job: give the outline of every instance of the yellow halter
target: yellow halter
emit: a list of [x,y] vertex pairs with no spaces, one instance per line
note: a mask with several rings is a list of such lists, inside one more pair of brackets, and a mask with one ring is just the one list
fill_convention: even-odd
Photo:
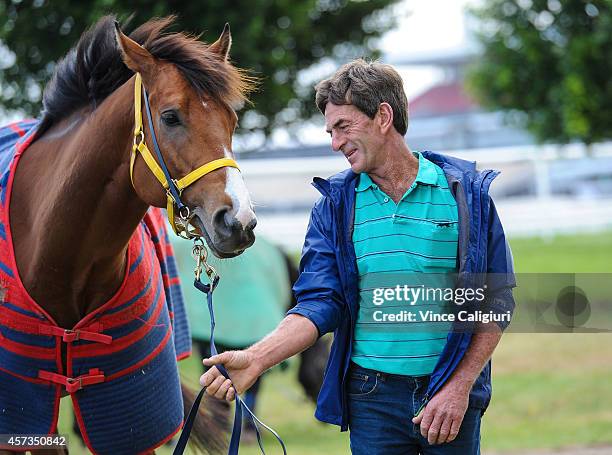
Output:
[[[149,150],[145,142],[142,120],[142,80],[140,74],[136,72],[134,95],[135,117],[134,140],[130,160],[130,176],[134,187],[133,170],[138,150],[148,167],[166,191],[167,197],[167,215],[172,228],[177,235],[186,238],[192,238],[196,236],[189,229],[189,222],[192,216],[188,207],[181,202],[180,196],[185,188],[192,184],[205,175],[217,169],[224,167],[233,167],[239,169],[238,165],[235,160],[228,158],[216,159],[201,166],[178,180],[170,178],[169,174],[157,145],[150,112],[148,110],[148,100],[145,101],[149,118],[149,124],[160,164],[157,162]],[[177,204],[180,221],[179,226],[175,223],[174,208]]]

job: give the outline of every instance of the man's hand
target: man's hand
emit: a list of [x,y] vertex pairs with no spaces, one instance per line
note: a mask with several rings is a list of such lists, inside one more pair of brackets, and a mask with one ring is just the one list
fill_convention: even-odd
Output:
[[211,366],[223,364],[232,379],[231,381],[225,378],[216,367],[211,368],[200,377],[200,384],[207,388],[207,393],[220,399],[233,400],[237,392],[241,393],[251,387],[263,372],[284,360],[302,351],[315,343],[318,337],[318,329],[308,318],[294,314],[290,314],[283,319],[277,328],[262,340],[245,350],[241,351],[228,351],[210,358],[203,361],[205,366]]
[[[255,356],[247,350],[242,351],[227,351],[221,354],[202,360],[205,366],[214,366],[205,373],[200,377],[200,385],[207,387],[206,392],[210,395],[220,399],[231,401],[235,399],[236,389],[240,394],[251,387],[263,372],[255,360]],[[228,372],[232,380],[226,379],[214,365],[223,364]]]
[[420,431],[423,437],[427,438],[429,444],[440,444],[453,441],[459,432],[461,425],[469,403],[469,393],[470,389],[464,385],[451,381],[444,386],[429,402],[423,410],[413,419],[413,423],[420,425]]
[[430,444],[439,444],[453,441],[459,432],[463,419],[469,403],[469,394],[474,382],[488,361],[501,337],[501,331],[495,322],[486,325],[494,330],[480,330],[481,327],[474,333],[467,351],[452,376],[439,392],[433,396],[425,408],[413,419],[413,423],[420,424],[420,429],[422,436],[427,438]]

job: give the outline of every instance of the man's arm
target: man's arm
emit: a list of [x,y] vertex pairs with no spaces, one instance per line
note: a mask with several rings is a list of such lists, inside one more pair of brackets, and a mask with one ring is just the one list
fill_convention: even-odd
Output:
[[286,359],[306,349],[315,343],[319,335],[317,327],[308,318],[295,314],[290,314],[284,318],[276,329],[263,339],[247,349],[242,351],[228,351],[203,361],[205,366],[223,364],[231,377],[232,381],[224,377],[216,367],[211,368],[200,377],[200,384],[207,387],[207,393],[219,399],[234,400],[236,391],[242,393],[253,385],[259,376],[268,369]]
[[[329,222],[332,203],[323,197],[315,204],[307,230],[300,266],[300,275],[293,289],[298,303],[271,334],[244,351],[230,351],[203,361],[205,366],[223,364],[232,378],[233,383],[221,375],[217,368],[212,368],[200,377],[200,383],[207,388],[207,393],[221,399],[233,400],[235,396],[235,388],[240,393],[248,389],[263,372],[280,362],[306,349],[315,343],[319,336],[332,331],[337,327],[343,315],[344,309],[343,295],[336,260],[336,249],[331,239]],[[328,216],[321,216],[321,211]]]
[[490,323],[484,330],[474,333],[470,344],[463,358],[445,385],[432,398],[421,412],[412,420],[416,424],[420,424],[420,430],[422,435],[427,438],[430,444],[439,444],[453,441],[458,433],[469,403],[469,395],[473,384],[488,361],[501,338],[502,333],[495,323]]

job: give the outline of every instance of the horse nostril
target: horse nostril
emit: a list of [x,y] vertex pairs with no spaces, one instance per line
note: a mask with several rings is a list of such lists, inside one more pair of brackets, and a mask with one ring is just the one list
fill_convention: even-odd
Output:
[[212,220],[215,231],[221,238],[228,238],[232,236],[248,234],[252,233],[257,223],[256,217],[252,218],[244,229],[240,221],[235,216],[230,206],[223,206],[215,211]]
[[245,231],[249,231],[249,232],[253,231],[257,224],[257,220],[254,216],[250,222],[249,222],[245,228]]
[[224,206],[216,210],[212,218],[214,228],[217,233],[224,237],[229,237],[232,233],[232,226],[230,211],[230,207]]

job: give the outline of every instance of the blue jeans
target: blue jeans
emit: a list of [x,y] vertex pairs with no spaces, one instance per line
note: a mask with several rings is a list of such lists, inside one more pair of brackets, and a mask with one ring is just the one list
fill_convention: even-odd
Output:
[[419,427],[411,422],[422,402],[429,382],[429,376],[415,377],[382,373],[361,367],[352,362],[347,381],[348,393],[350,443],[352,455],[480,455],[480,425],[482,410],[472,407],[468,407],[458,435],[452,442],[431,446],[420,433]]

